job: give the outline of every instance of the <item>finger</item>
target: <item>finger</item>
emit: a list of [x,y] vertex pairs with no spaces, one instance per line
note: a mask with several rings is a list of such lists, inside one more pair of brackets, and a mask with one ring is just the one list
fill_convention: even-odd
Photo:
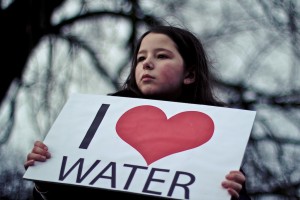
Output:
[[234,190],[230,188],[227,189],[227,190],[230,195],[235,199],[238,199],[239,197],[239,193]]
[[227,189],[232,189],[239,193],[242,188],[242,185],[241,184],[234,181],[227,180],[222,182],[222,186]]
[[34,160],[35,161],[39,161],[43,162],[47,160],[45,159],[48,159],[48,157],[43,155],[44,154],[30,153],[27,155],[27,161]]
[[35,146],[32,151],[31,153],[34,154],[38,154],[42,156],[46,156],[44,157],[49,158],[51,157],[51,155],[48,151],[48,150],[43,149],[39,147],[37,147]]
[[48,150],[48,148],[43,142],[38,140],[39,141],[35,141],[34,146],[34,147],[38,147],[45,150]]
[[229,180],[242,184],[244,183],[246,179],[243,173],[239,171],[231,171],[227,176],[226,174],[226,179]]
[[51,156],[51,155],[48,151],[48,147],[44,144],[39,141],[36,141],[31,153],[35,154],[39,154],[46,157],[46,158],[50,158]]
[[25,162],[24,165],[25,170],[28,170],[26,169],[30,166],[33,166],[34,164],[34,160],[29,160]]
[[222,185],[228,192],[232,197],[237,198],[239,197],[239,193],[242,187],[241,185],[232,181],[224,181],[223,180]]

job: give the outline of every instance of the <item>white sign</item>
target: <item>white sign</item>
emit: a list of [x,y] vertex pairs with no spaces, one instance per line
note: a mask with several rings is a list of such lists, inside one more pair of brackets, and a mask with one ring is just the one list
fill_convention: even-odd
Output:
[[36,162],[35,167],[29,167],[24,175],[24,179],[46,181],[58,183],[78,185],[137,193],[177,199],[208,199],[219,200],[230,199],[230,195],[221,185],[227,173],[232,170],[239,170],[246,146],[250,135],[256,112],[252,111],[220,107],[162,101],[110,96],[82,94],[73,94],[66,103],[43,142],[49,147],[52,157],[45,162]]

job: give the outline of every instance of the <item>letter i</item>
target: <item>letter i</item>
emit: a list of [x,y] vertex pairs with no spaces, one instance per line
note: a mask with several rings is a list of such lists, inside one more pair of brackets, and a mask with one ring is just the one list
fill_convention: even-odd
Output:
[[79,148],[83,149],[87,149],[95,134],[106,113],[110,105],[108,104],[102,104],[97,113],[91,125],[88,130],[79,147]]

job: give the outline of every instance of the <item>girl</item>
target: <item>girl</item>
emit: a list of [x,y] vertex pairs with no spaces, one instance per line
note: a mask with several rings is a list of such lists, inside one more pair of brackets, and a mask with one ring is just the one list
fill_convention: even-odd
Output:
[[[135,49],[130,73],[121,90],[111,95],[117,96],[152,99],[188,103],[203,104],[217,106],[224,106],[224,104],[216,99],[213,93],[211,82],[212,80],[207,57],[201,42],[190,32],[180,28],[168,26],[157,26],[144,33],[139,40]],[[47,183],[35,183],[34,199],[57,199],[60,193],[72,193],[79,197],[87,197],[108,195],[112,198],[133,199],[157,199],[158,197],[143,196],[120,192],[110,192],[105,190],[85,188],[81,187],[74,190],[75,186],[58,185]],[[242,200],[251,199],[246,195],[245,182],[246,178],[241,171],[230,171],[221,184],[228,192],[232,197],[232,199],[238,199]],[[32,150],[28,155],[24,165],[25,169],[33,165],[35,161],[39,161],[43,162],[51,157],[46,145],[40,141],[36,141]]]

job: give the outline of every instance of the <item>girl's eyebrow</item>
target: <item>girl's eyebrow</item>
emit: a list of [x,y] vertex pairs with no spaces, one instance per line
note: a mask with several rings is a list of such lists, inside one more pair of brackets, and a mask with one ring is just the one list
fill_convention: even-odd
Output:
[[[162,51],[166,51],[172,53],[172,51],[164,48],[158,48],[154,49],[154,52]],[[139,51],[138,50],[138,54],[145,53],[147,52],[147,50],[143,50],[143,49]]]

